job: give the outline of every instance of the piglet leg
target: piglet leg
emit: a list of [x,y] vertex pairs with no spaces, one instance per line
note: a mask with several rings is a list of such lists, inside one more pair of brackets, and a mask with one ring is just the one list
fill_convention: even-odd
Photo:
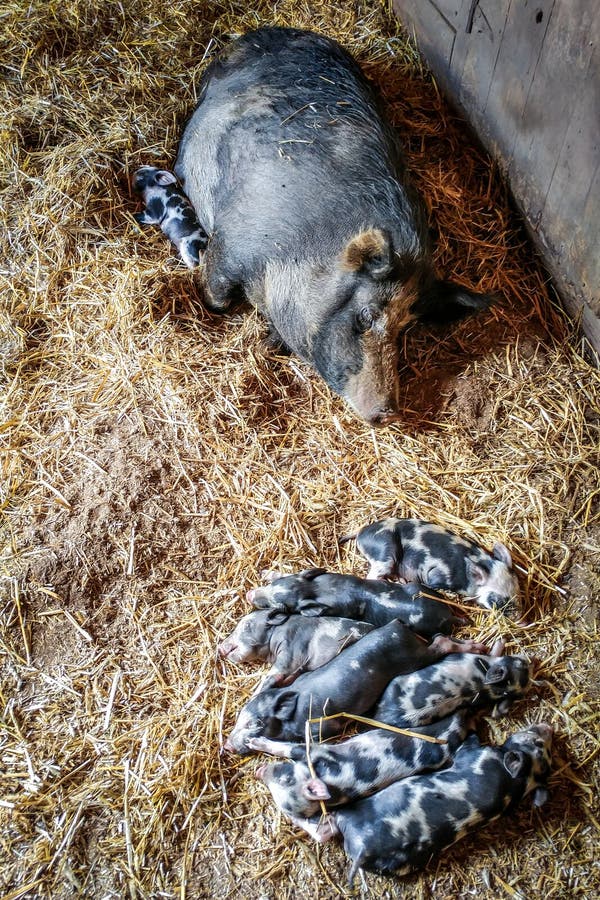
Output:
[[331,816],[326,816],[322,818],[305,819],[292,817],[292,822],[297,826],[301,828],[309,834],[316,842],[321,843],[327,842],[339,834],[339,830],[335,822]]
[[247,746],[251,749],[260,752],[264,752],[276,757],[291,758],[292,751],[296,744],[289,742],[274,741],[264,737],[253,737],[248,739]]
[[460,653],[488,654],[489,650],[485,644],[471,640],[466,640],[462,641],[442,635],[436,635],[428,648],[441,654]]

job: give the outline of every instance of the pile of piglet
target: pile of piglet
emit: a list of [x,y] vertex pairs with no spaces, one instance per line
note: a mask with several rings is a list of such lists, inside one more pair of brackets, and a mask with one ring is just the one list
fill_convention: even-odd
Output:
[[[512,613],[518,609],[519,588],[508,549],[497,543],[491,553],[443,528],[420,520],[391,518],[369,525],[350,537],[371,564],[367,579],[314,568],[289,576],[271,573],[268,584],[247,592],[256,610],[246,615],[219,648],[220,656],[237,662],[264,661],[273,664],[256,692],[242,710],[223,748],[239,754],[262,752],[286,760],[260,766],[255,774],[267,785],[278,808],[319,843],[340,835],[351,862],[350,887],[359,868],[404,874],[425,866],[432,856],[514,806],[532,790],[536,806],[544,803],[551,762],[552,727],[542,722],[511,735],[501,746],[482,746],[473,727],[475,713],[484,709],[501,716],[528,690],[531,680],[530,662],[523,656],[505,654],[502,639],[489,648],[473,640],[452,639],[452,628],[465,623],[438,591],[448,591],[474,599],[479,605]],[[371,719],[377,724],[337,743],[329,742],[349,724],[343,713]],[[383,579],[402,578],[403,584]]]

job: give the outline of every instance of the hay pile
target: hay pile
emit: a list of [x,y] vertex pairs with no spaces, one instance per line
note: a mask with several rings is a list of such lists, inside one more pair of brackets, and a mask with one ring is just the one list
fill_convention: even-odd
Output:
[[[524,721],[547,719],[557,728],[552,800],[540,813],[528,804],[404,883],[407,897],[598,896],[600,881],[594,861],[600,827],[591,803],[598,762],[597,712],[598,508],[599,375],[584,359],[578,330],[558,310],[495,172],[448,109],[382,3],[225,3],[86,0],[10,0],[0,17],[3,123],[1,135],[2,444],[1,645],[0,891],[7,897],[334,897],[344,892],[345,859],[339,846],[316,847],[275,816],[264,787],[253,779],[254,761],[225,758],[218,748],[261,673],[221,665],[214,646],[246,609],[244,595],[264,567],[293,570],[316,562],[362,575],[364,567],[352,545],[339,549],[336,538],[389,513],[429,518],[489,545],[497,538],[508,544],[523,572],[527,619],[519,624],[481,611],[471,632],[482,640],[507,635],[510,650],[523,650],[542,660],[542,678],[531,699],[490,730],[498,738]],[[443,274],[504,296],[503,304],[443,335],[413,329],[404,339],[404,422],[376,433],[357,420],[300,361],[262,352],[264,325],[252,311],[215,319],[200,307],[191,274],[178,263],[162,234],[137,229],[129,177],[141,163],[169,166],[203,66],[232,35],[265,22],[310,27],[342,40],[382,87],[395,121],[407,134],[408,155],[439,234],[437,260]],[[404,895],[401,883],[368,876],[365,896]]]

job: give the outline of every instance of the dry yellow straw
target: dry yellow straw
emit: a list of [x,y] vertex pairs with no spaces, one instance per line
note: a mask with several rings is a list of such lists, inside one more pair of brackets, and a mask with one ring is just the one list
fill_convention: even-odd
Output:
[[423,740],[429,742],[439,744],[444,744],[448,742],[443,739],[436,738],[409,730],[390,725],[365,717],[359,715],[340,712],[340,713],[308,719],[306,724],[320,723],[337,718],[346,718],[375,727]]

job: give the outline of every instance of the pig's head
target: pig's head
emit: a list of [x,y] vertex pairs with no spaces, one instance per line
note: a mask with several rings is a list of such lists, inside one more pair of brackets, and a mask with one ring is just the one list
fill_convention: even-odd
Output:
[[287,761],[261,766],[257,769],[256,776],[266,784],[270,791],[276,805],[284,814],[293,819],[298,818],[309,818],[314,815],[318,815],[321,810],[320,802],[329,800],[331,796],[327,785],[321,779],[311,776],[307,763]]
[[512,560],[510,552],[502,543],[495,543],[491,557],[486,554],[475,560],[467,559],[466,564],[469,581],[468,592],[475,597],[479,605],[489,609],[497,608],[505,612],[511,612],[517,610],[520,594],[518,579],[512,568]]
[[535,789],[534,804],[540,807],[548,798],[548,792],[546,786],[551,767],[551,753],[553,733],[552,727],[546,723],[539,723],[531,726],[512,735],[501,748],[504,753],[503,763],[505,767],[514,778],[525,782],[525,794]]
[[478,701],[494,704],[496,715],[502,715],[506,713],[513,702],[523,696],[530,687],[530,663],[525,657],[517,656],[501,656],[496,658],[488,657],[480,657],[476,662],[487,668],[484,678],[484,683],[478,697]]
[[331,389],[343,397],[359,415],[373,425],[383,425],[399,417],[399,334],[415,317],[411,309],[417,298],[418,284],[415,274],[416,264],[411,260],[407,265],[394,251],[391,235],[378,228],[369,228],[354,235],[347,243],[322,289],[323,294],[334,298],[314,326],[310,355],[314,365]]
[[137,192],[142,193],[149,188],[156,187],[166,187],[167,185],[176,184],[177,180],[174,174],[166,170],[161,170],[155,167],[149,166],[141,166],[135,173],[133,181],[133,187]]
[[287,619],[286,615],[276,610],[258,610],[243,617],[238,623],[232,634],[219,645],[218,650],[220,656],[235,662],[242,662],[267,659],[269,652],[269,640],[273,627],[284,623]]
[[247,592],[247,599],[258,609],[271,609],[290,614],[300,611],[300,607],[315,596],[315,587],[312,583],[315,578],[326,573],[326,569],[318,568],[310,568],[295,575],[285,576],[275,579],[269,584],[262,587],[255,588]]
[[253,697],[241,711],[233,729],[224,745],[224,749],[245,755],[252,751],[248,744],[249,739],[263,736],[276,740],[286,739],[286,724],[294,719],[299,698],[298,693],[292,690],[272,688],[263,691]]

